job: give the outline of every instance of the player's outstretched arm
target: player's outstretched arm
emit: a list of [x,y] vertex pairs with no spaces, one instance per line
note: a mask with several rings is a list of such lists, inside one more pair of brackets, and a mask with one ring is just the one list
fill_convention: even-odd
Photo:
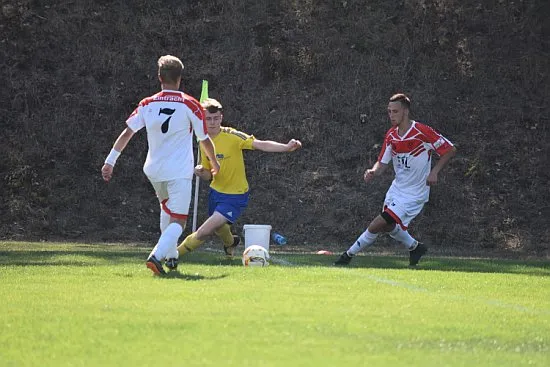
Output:
[[259,150],[266,152],[291,152],[301,148],[303,144],[298,140],[292,139],[287,143],[285,144],[269,140],[261,140],[255,139],[252,145],[254,149]]
[[119,136],[115,142],[109,154],[106,159],[101,171],[103,179],[107,182],[112,178],[113,170],[117,160],[121,153],[125,148],[130,140],[135,133],[128,126]]

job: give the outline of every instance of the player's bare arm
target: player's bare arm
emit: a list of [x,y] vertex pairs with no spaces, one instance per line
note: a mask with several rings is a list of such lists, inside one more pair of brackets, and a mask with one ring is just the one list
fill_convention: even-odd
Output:
[[115,142],[112,149],[103,166],[101,170],[103,179],[108,183],[112,177],[115,162],[119,155],[124,150],[128,143],[135,133],[134,131],[127,127],[119,136]]
[[298,140],[292,139],[287,143],[285,144],[273,141],[267,140],[261,140],[255,139],[252,145],[254,149],[266,152],[291,152],[299,149],[302,147],[302,143]]
[[211,174],[215,176],[219,171],[220,167],[219,163],[216,158],[215,151],[215,147],[210,137],[207,138],[207,139],[200,141],[200,143],[210,161],[211,168],[210,170]]
[[438,174],[448,163],[456,154],[457,150],[454,146],[448,152],[441,156],[436,164],[432,169],[426,180],[428,186],[436,185],[438,181]]
[[377,161],[373,166],[372,168],[366,170],[364,174],[364,179],[367,183],[372,180],[375,176],[380,176],[387,169],[388,165]]

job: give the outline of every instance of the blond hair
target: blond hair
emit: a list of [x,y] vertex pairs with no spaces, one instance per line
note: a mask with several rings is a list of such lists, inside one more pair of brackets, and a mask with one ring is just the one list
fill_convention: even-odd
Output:
[[170,55],[164,55],[159,58],[157,63],[158,65],[158,73],[163,83],[176,83],[180,81],[182,72],[184,67],[180,59],[174,56]]

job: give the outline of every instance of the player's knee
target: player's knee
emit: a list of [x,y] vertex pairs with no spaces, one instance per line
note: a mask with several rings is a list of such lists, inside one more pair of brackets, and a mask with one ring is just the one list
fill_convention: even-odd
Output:
[[387,224],[383,218],[379,215],[369,224],[368,228],[369,232],[373,233],[374,234],[385,232]]
[[182,228],[182,230],[185,230],[186,226],[187,218],[179,218],[171,217],[171,218],[170,222],[179,224]]
[[396,222],[396,221],[388,212],[384,211],[380,214],[380,217],[385,220],[386,227],[392,228],[390,230],[395,226]]
[[394,229],[396,225],[396,221],[392,216],[387,213],[383,212],[378,216],[370,223],[368,228],[369,232],[374,233],[372,234],[379,233],[383,233],[390,232]]

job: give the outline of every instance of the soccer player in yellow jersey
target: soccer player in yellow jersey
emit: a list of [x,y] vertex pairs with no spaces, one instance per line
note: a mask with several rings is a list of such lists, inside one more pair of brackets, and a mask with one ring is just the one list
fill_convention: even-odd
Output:
[[201,146],[201,163],[195,167],[195,174],[205,181],[211,181],[208,199],[208,210],[209,218],[193,233],[186,237],[178,248],[178,253],[182,255],[199,247],[209,236],[216,234],[223,241],[225,253],[232,257],[235,248],[240,244],[240,237],[231,233],[230,226],[241,214],[248,204],[249,190],[245,169],[243,150],[260,150],[266,152],[291,152],[301,148],[302,144],[299,140],[292,139],[285,144],[269,140],[259,140],[253,136],[229,127],[221,126],[223,118],[223,107],[217,100],[209,98],[202,102],[205,112],[205,118],[209,135],[216,148],[216,157],[220,165],[217,175],[212,178],[210,161]]

